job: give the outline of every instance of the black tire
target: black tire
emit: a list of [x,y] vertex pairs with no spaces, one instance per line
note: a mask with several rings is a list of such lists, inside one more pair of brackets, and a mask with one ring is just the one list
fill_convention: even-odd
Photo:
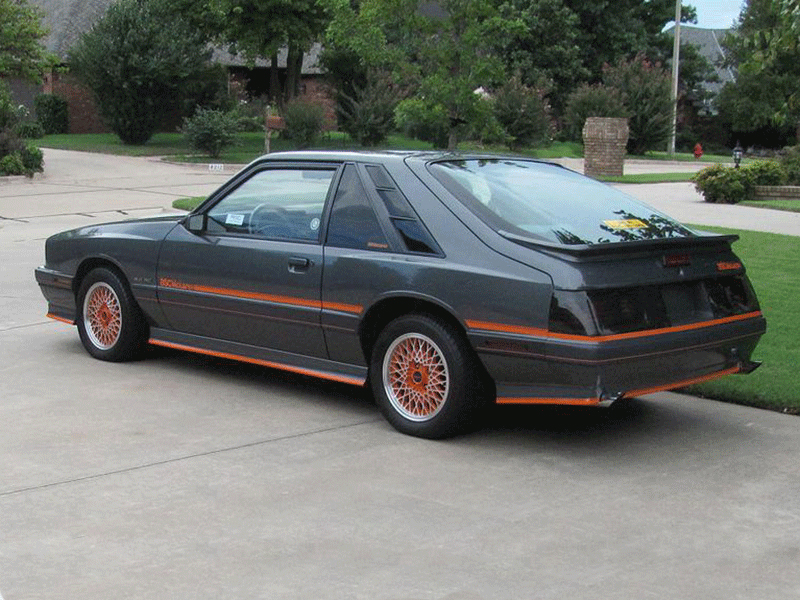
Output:
[[107,268],[99,267],[89,272],[82,282],[77,297],[77,324],[80,338],[88,353],[97,359],[116,362],[131,360],[141,355],[147,341],[149,332],[146,320],[124,280],[115,272]]
[[437,439],[453,436],[472,428],[486,403],[484,381],[480,375],[483,371],[467,341],[449,325],[431,315],[409,314],[398,318],[388,324],[379,335],[371,355],[370,382],[374,396],[384,417],[400,432],[418,437]]

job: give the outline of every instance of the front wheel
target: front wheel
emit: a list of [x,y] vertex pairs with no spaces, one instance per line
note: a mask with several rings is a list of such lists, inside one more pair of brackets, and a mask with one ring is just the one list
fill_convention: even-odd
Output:
[[372,354],[370,369],[370,379],[373,393],[384,416],[398,431],[415,436],[434,439],[452,436],[471,427],[484,403],[483,383],[479,375],[481,370],[471,348],[461,335],[444,322],[431,316],[414,314],[401,317],[389,323],[379,336]]
[[77,299],[80,312],[77,322],[80,338],[85,348],[93,357],[103,360],[118,362],[132,359],[138,356],[145,346],[148,330],[145,318],[124,281],[112,270],[101,267],[93,270],[86,276],[81,284]]

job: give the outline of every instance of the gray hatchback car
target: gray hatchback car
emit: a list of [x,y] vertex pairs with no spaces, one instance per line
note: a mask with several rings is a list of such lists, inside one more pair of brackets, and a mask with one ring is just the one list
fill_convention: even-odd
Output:
[[730,247],[736,237],[696,232],[609,186],[550,163],[514,157],[401,152],[294,152],[271,154],[252,162],[188,215],[126,221],[68,231],[47,239],[45,264],[35,272],[53,318],[77,325],[85,349],[96,358],[118,362],[135,357],[149,344],[234,359],[359,386],[369,384],[384,416],[401,432],[428,438],[447,437],[475,425],[489,403],[598,405],[756,368],[750,355],[767,326],[743,266]]

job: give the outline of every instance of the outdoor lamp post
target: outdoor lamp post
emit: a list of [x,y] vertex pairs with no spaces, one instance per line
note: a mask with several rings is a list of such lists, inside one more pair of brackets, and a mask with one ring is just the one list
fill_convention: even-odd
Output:
[[733,158],[735,165],[736,170],[740,167],[740,163],[742,159],[743,153],[743,149],[737,141],[737,144],[733,150]]

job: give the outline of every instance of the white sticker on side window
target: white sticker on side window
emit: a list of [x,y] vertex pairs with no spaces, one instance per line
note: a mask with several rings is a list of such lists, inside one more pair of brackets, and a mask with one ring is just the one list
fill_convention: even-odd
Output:
[[226,217],[225,224],[229,225],[240,226],[244,223],[244,219],[245,215],[240,213],[228,213]]

